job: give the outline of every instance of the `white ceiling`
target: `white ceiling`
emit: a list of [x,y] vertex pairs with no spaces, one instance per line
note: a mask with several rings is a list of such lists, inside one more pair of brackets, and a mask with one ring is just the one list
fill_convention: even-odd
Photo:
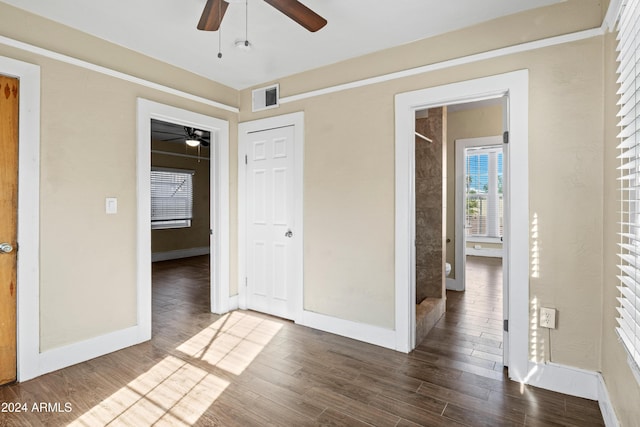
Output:
[[217,58],[219,37],[218,32],[205,32],[195,29],[207,0],[113,0],[109,1],[81,0],[1,0],[7,3],[174,65],[237,89],[241,89],[314,68],[476,24],[498,17],[559,2],[563,0],[397,0],[384,2],[371,0],[300,0],[307,6],[328,20],[327,26],[315,33],[309,32],[262,0],[248,0],[248,38],[253,47],[248,52],[235,48],[234,41],[245,39],[245,0],[231,0],[222,24],[222,59]]

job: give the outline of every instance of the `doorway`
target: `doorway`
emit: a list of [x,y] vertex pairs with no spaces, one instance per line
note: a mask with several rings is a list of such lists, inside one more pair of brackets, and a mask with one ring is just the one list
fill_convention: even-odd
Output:
[[[455,266],[455,277],[448,278],[448,297],[461,292],[468,295],[455,295],[459,307],[470,305],[477,315],[464,314],[474,326],[481,329],[491,350],[490,358],[504,366],[509,364],[507,351],[509,335],[504,323],[508,322],[509,307],[507,303],[509,279],[503,266],[508,263],[508,253],[503,250],[505,233],[504,220],[504,207],[508,206],[509,198],[505,196],[505,189],[509,187],[508,175],[504,174],[508,167],[508,159],[504,155],[507,150],[502,136],[455,139],[455,163],[456,167],[455,196],[455,257],[452,262]],[[478,106],[485,111],[484,121],[490,124],[493,119],[496,134],[502,127],[501,121],[504,115],[500,107],[505,108],[499,101],[495,107]],[[458,113],[473,123],[480,110],[465,110]],[[501,348],[500,352],[496,351],[496,347]]]
[[508,280],[505,290],[505,314],[509,316],[508,341],[505,345],[505,363],[509,362],[509,378],[523,382],[528,370],[528,326],[529,321],[528,298],[529,291],[528,274],[529,263],[528,228],[528,72],[523,70],[415,91],[396,96],[396,303],[396,327],[397,349],[407,352],[415,348],[415,285],[412,280],[414,240],[410,221],[413,208],[414,192],[412,183],[415,167],[413,162],[415,123],[415,111],[438,106],[445,106],[487,99],[505,97],[508,101],[504,120],[510,141],[505,155],[512,166],[505,171],[509,178],[510,186],[504,189],[510,202],[505,208],[505,250],[508,255],[504,268],[504,275]]
[[17,258],[16,251],[17,243],[18,189],[18,147],[19,79],[0,75],[0,121],[3,125],[0,129],[0,278],[0,385],[14,382],[17,378]]
[[151,317],[152,313],[151,270],[152,255],[151,250],[151,170],[151,142],[152,120],[176,124],[185,128],[192,128],[205,131],[210,133],[209,150],[213,160],[209,162],[210,174],[209,180],[210,196],[209,208],[210,212],[209,233],[210,271],[210,310],[215,313],[226,313],[229,309],[229,288],[228,284],[229,272],[229,199],[228,195],[229,181],[228,160],[229,126],[227,121],[144,99],[138,99],[138,153],[137,172],[138,194],[138,320],[139,335],[144,339],[151,339]]
[[301,112],[239,124],[238,181],[239,228],[238,234],[239,308],[250,309],[301,322],[303,310],[303,225],[302,220],[303,190],[304,116]]
[[[492,298],[487,316],[491,318],[491,329],[482,333],[491,334],[492,340],[499,343],[496,347],[502,349],[503,284],[509,283],[502,278],[503,202],[503,187],[508,186],[503,177],[503,101],[500,97],[485,100],[417,110],[415,124],[415,217],[412,224],[415,237],[414,255],[416,296],[416,345],[420,344],[446,311],[460,305],[453,302],[454,291],[465,292],[467,283],[473,286],[469,293],[480,298]],[[486,322],[486,318],[470,316],[465,322]],[[474,256],[475,263],[467,270],[467,256]],[[499,261],[497,271],[495,261],[485,266],[481,261],[493,261],[496,256]],[[501,134],[493,137],[477,137],[477,135]],[[473,298],[460,299],[468,304]],[[497,358],[494,349],[491,359]]]
[[[448,252],[447,260],[452,266],[452,274],[447,279],[447,290],[463,291],[466,289],[467,277],[466,261],[468,256],[491,257],[502,258],[504,253],[504,208],[508,200],[503,196],[508,185],[504,171],[508,166],[504,155],[503,136],[488,136],[490,137],[456,138],[451,152],[454,156],[455,172],[455,179],[448,180],[449,194],[455,202],[454,222],[447,227],[448,240],[452,250]],[[472,123],[479,118],[494,125],[488,129],[495,131],[502,128],[501,120],[503,116],[499,102],[493,106],[486,103],[469,108],[455,109],[456,113]]]
[[[163,277],[161,271],[174,271],[166,267],[173,264],[196,265],[209,279],[210,237],[210,198],[212,194],[210,186],[210,177],[213,167],[210,156],[211,132],[151,118],[151,232],[153,307],[154,314],[180,310],[178,302],[192,299],[195,291],[199,295],[205,293],[210,296],[210,280],[199,280],[193,284],[186,283],[178,277]],[[207,312],[211,312],[211,297],[198,302]],[[190,289],[196,284],[207,289]],[[180,264],[174,260],[184,260]],[[154,325],[159,321],[154,317]]]

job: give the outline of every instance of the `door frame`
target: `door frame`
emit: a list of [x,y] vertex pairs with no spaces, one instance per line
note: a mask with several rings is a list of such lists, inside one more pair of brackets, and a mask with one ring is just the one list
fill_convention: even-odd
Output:
[[210,227],[212,231],[210,238],[210,281],[210,308],[213,313],[221,314],[229,311],[229,121],[141,98],[137,102],[137,252],[137,312],[139,333],[144,340],[151,339],[152,294],[151,285],[151,205],[150,184],[151,162],[151,118],[201,129],[211,132],[210,155]]
[[[466,290],[466,258],[465,217],[466,196],[465,192],[464,181],[465,162],[466,156],[465,152],[467,148],[472,147],[495,146],[501,146],[503,142],[502,136],[491,136],[487,137],[467,138],[455,141],[454,153],[455,157],[455,243],[455,279],[447,278],[447,290],[463,291]],[[506,281],[502,283],[506,286]],[[503,207],[508,206],[505,203]]]
[[529,209],[528,184],[528,69],[417,90],[396,95],[395,103],[396,131],[395,163],[396,179],[395,252],[395,313],[396,349],[409,353],[415,346],[415,285],[412,281],[412,252],[414,244],[411,221],[413,205],[415,200],[414,176],[415,110],[509,96],[508,126],[510,130],[509,163],[509,210],[505,227],[510,233],[505,237],[509,280],[508,294],[509,318],[509,340],[505,350],[505,357],[509,362],[509,376],[512,380],[524,382],[528,371],[529,303]]
[[247,253],[246,239],[247,235],[247,198],[245,166],[245,155],[248,155],[248,147],[247,134],[287,126],[294,126],[294,218],[295,226],[293,243],[294,261],[294,271],[292,283],[299,284],[299,286],[295,286],[293,298],[295,304],[294,319],[295,323],[301,323],[303,318],[304,296],[304,241],[303,202],[304,188],[303,184],[304,150],[304,111],[239,123],[238,128],[238,276],[237,280],[238,290],[238,304],[240,309],[247,309],[246,281],[247,273],[246,259]]
[[17,239],[19,247],[17,262],[17,381],[22,382],[40,375],[40,324],[39,279],[40,206],[39,202],[40,188],[40,66],[0,56],[0,74],[20,79],[19,92],[18,181],[18,222]]

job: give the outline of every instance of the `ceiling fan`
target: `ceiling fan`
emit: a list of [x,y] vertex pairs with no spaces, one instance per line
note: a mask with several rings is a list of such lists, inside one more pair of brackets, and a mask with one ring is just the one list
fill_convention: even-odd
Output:
[[187,137],[185,140],[186,144],[192,147],[196,147],[200,145],[206,147],[210,145],[209,136],[209,132],[203,131],[202,130],[190,127],[184,127],[184,130]]
[[[325,19],[303,4],[296,0],[263,0],[311,32],[315,32],[324,27],[328,23]],[[211,31],[217,31],[219,28],[229,3],[224,0],[207,0],[206,4],[199,22],[197,26],[198,30]]]
[[206,147],[210,145],[210,132],[191,127],[165,122],[158,120],[152,119],[151,122],[152,137],[158,141],[177,142],[183,142],[190,146],[194,147],[201,146]]

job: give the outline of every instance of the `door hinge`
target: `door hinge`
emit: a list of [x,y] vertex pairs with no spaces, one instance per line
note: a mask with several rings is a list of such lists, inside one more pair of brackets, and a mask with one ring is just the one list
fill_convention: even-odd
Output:
[[509,132],[507,131],[506,130],[503,134],[503,142],[504,144],[508,144],[509,142]]
[[248,279],[249,278],[245,277],[245,287],[249,286],[248,285]]
[[507,332],[509,331],[508,327],[509,323],[508,324],[508,319],[504,319],[503,322],[503,329],[506,333]]
[[213,231],[214,230],[210,229],[210,235],[213,235]]
[[245,155],[245,165],[249,164],[248,163],[248,157],[249,156]]

